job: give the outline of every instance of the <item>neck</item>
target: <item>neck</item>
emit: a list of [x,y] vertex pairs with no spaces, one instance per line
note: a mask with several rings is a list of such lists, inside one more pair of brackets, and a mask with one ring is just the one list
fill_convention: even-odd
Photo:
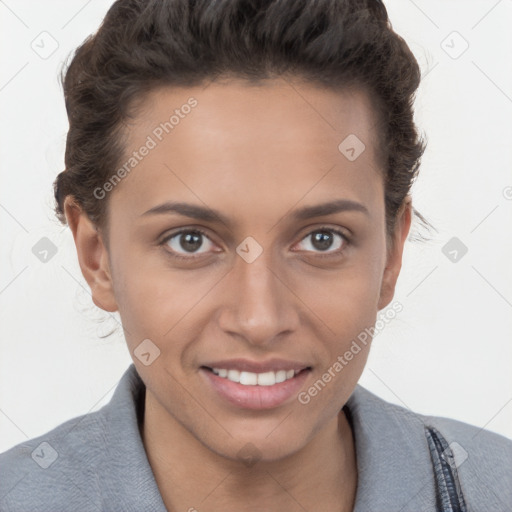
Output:
[[343,410],[303,448],[284,459],[276,460],[260,460],[251,466],[222,456],[209,449],[166,412],[151,394],[146,391],[144,417],[141,427],[141,434],[148,458],[165,505],[169,512],[196,510],[202,512],[222,510],[226,512],[264,510],[268,512],[286,511],[322,510],[326,512],[347,512],[353,509],[357,484],[357,473],[354,443],[351,426]]

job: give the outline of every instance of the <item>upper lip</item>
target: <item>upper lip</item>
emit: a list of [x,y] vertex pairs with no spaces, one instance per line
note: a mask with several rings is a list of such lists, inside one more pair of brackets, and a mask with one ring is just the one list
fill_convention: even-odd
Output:
[[271,371],[290,370],[299,371],[310,367],[309,365],[300,362],[275,358],[260,362],[239,358],[235,359],[223,360],[202,364],[210,369],[215,368],[233,370],[245,371],[253,373],[263,373]]

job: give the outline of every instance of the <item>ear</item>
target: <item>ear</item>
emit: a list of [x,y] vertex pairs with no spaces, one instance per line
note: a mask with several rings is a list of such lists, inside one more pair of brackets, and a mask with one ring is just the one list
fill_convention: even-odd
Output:
[[404,245],[410,229],[412,216],[412,204],[411,197],[407,196],[401,206],[397,214],[393,238],[393,244],[388,248],[387,255],[387,260],[383,275],[378,306],[378,311],[384,308],[390,303],[393,298],[396,284],[401,268]]
[[64,211],[75,241],[79,263],[82,273],[90,287],[94,304],[105,311],[113,312],[119,310],[115,298],[107,251],[100,233],[97,228],[69,194],[64,201]]

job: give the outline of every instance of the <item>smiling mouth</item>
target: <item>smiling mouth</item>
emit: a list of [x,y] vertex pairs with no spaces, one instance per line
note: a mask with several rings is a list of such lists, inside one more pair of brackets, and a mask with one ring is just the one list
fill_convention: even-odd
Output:
[[245,371],[240,371],[235,369],[213,368],[202,366],[201,368],[208,370],[217,376],[232,382],[246,386],[273,386],[292,379],[298,375],[311,370],[311,367],[307,367],[300,370],[280,370],[257,373]]

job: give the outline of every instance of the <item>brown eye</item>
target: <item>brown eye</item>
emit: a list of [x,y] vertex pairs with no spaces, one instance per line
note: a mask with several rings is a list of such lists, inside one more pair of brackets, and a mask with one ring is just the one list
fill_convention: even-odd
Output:
[[306,242],[302,250],[315,253],[321,256],[326,252],[325,256],[332,256],[339,255],[349,243],[349,239],[342,231],[332,228],[322,227],[311,232],[302,239],[302,243]]
[[[198,255],[204,254],[208,252],[209,247],[214,245],[204,232],[198,229],[184,229],[170,234],[162,240],[161,244],[165,245],[171,249],[170,252],[172,256],[179,258],[192,259]],[[199,249],[203,249],[206,248],[205,252],[198,252]]]

